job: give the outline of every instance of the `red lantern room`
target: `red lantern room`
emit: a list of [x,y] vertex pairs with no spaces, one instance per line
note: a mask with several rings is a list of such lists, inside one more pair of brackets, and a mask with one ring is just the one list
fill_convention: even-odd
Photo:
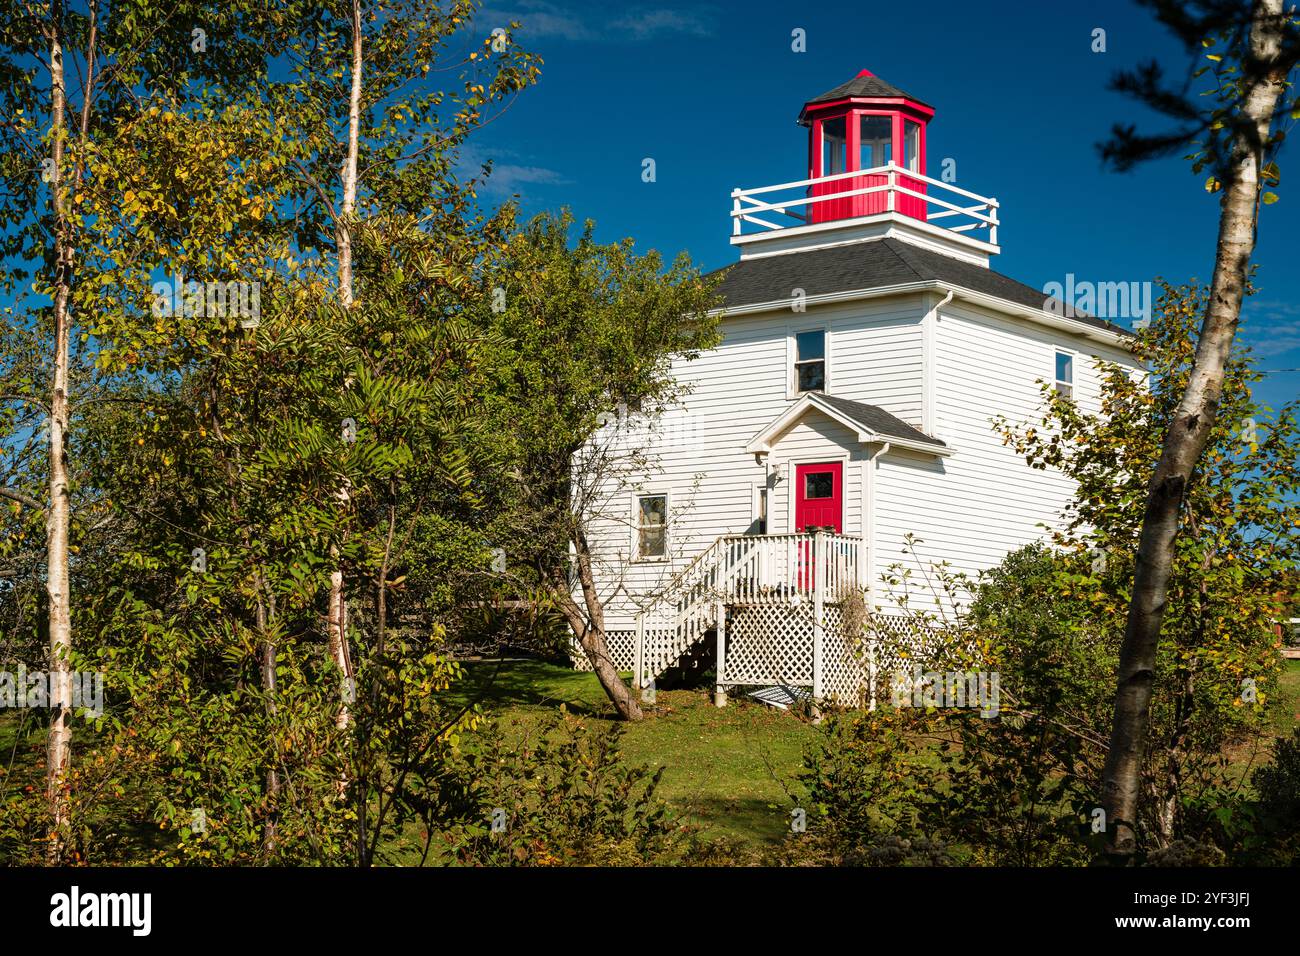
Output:
[[[809,128],[809,179],[837,178],[811,185],[810,197],[835,196],[809,205],[808,223],[820,223],[893,211],[921,220],[926,218],[926,200],[889,187],[894,186],[924,195],[926,183],[906,176],[907,171],[925,175],[926,125],[935,112],[930,106],[876,77],[864,69],[855,78],[805,103],[797,122]],[[873,172],[860,176],[850,174],[869,170]]]

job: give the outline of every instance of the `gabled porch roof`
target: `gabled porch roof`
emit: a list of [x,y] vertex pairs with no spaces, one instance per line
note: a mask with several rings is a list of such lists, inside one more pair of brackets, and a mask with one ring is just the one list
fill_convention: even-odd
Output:
[[755,455],[770,453],[776,438],[808,412],[814,411],[827,416],[856,433],[858,441],[865,444],[882,443],[943,457],[951,455],[953,451],[942,441],[932,437],[877,406],[819,393],[810,392],[805,394],[760,431],[746,446],[746,452]]

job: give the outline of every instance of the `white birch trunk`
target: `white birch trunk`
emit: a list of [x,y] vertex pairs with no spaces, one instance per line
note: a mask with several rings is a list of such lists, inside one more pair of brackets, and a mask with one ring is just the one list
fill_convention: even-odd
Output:
[[[356,208],[361,97],[363,68],[360,0],[352,0],[352,56],[347,149],[341,172],[343,196],[336,228],[339,297],[346,310],[353,306],[353,282],[351,220]],[[331,656],[343,675],[344,692],[337,718],[339,729],[346,728],[350,722],[350,704],[355,686],[347,640],[347,611],[344,576],[341,569],[337,568],[331,573],[328,612],[329,649]],[[345,488],[340,494],[346,503],[348,494]]]
[[50,724],[47,745],[47,802],[52,821],[52,835],[47,854],[50,863],[58,864],[63,856],[65,830],[69,820],[69,802],[63,779],[71,760],[71,667],[72,635],[70,615],[69,551],[70,499],[65,448],[68,425],[69,304],[72,257],[63,193],[62,168],[64,153],[66,101],[62,41],[62,0],[51,3],[50,77],[51,81],[51,127],[53,131],[53,172],[50,184],[56,218],[53,368],[49,409],[49,504],[46,517],[47,572],[46,581],[49,620]]
[[1137,851],[1137,820],[1144,749],[1148,731],[1157,647],[1173,565],[1175,540],[1187,489],[1216,419],[1226,366],[1239,318],[1256,231],[1263,150],[1291,63],[1280,63],[1284,25],[1281,0],[1255,0],[1248,52],[1243,58],[1243,75],[1250,83],[1239,111],[1246,124],[1233,137],[1230,177],[1224,186],[1216,259],[1209,300],[1189,380],[1163,444],[1162,455],[1151,480],[1138,551],[1131,604],[1119,667],[1112,734],[1102,780],[1102,799],[1108,825],[1108,854],[1117,861],[1127,860]]

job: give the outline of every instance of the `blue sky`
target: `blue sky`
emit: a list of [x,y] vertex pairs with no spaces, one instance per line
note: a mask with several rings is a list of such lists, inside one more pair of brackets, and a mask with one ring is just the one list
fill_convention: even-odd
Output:
[[[737,259],[729,240],[730,190],[802,179],[807,133],[794,122],[802,103],[867,69],[937,108],[928,135],[929,174],[936,177],[943,157],[956,160],[957,184],[1002,202],[1001,253],[993,267],[1036,287],[1073,275],[1091,282],[1210,279],[1219,207],[1181,158],[1161,161],[1124,175],[1102,169],[1095,147],[1116,120],[1141,123],[1152,118],[1131,102],[1105,89],[1114,72],[1153,56],[1180,70],[1187,61],[1180,47],[1135,3],[1107,0],[1086,5],[973,2],[792,4],[767,2],[619,6],[587,0],[490,0],[475,22],[480,30],[521,20],[516,40],[544,57],[541,82],[475,138],[468,159],[493,158],[497,172],[486,198],[499,200],[517,191],[526,214],[568,205],[579,218],[594,218],[603,241],[628,236],[669,256],[682,249],[710,270]],[[1257,254],[1259,294],[1247,305],[1242,335],[1269,369],[1300,368],[1300,195],[1285,188],[1293,148],[1282,156],[1281,201],[1263,211]],[[1274,407],[1300,394],[1300,373],[1270,374],[1258,396]],[[793,53],[790,34],[798,27],[806,32],[807,52]],[[1093,29],[1106,30],[1106,53],[1091,52]],[[643,159],[655,159],[657,181],[641,182]]]

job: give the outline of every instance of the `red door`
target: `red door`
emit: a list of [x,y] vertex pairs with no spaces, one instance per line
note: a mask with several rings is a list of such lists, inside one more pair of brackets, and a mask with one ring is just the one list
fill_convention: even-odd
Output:
[[[796,467],[795,531],[801,533],[811,533],[818,530],[830,533],[840,533],[842,529],[843,478],[841,462],[800,465]],[[815,563],[811,540],[798,543],[798,556],[796,586],[801,591],[811,591],[815,585]]]
[[795,531],[801,533],[821,530],[838,534],[842,531],[843,473],[842,461],[826,463],[798,465],[796,469]]

